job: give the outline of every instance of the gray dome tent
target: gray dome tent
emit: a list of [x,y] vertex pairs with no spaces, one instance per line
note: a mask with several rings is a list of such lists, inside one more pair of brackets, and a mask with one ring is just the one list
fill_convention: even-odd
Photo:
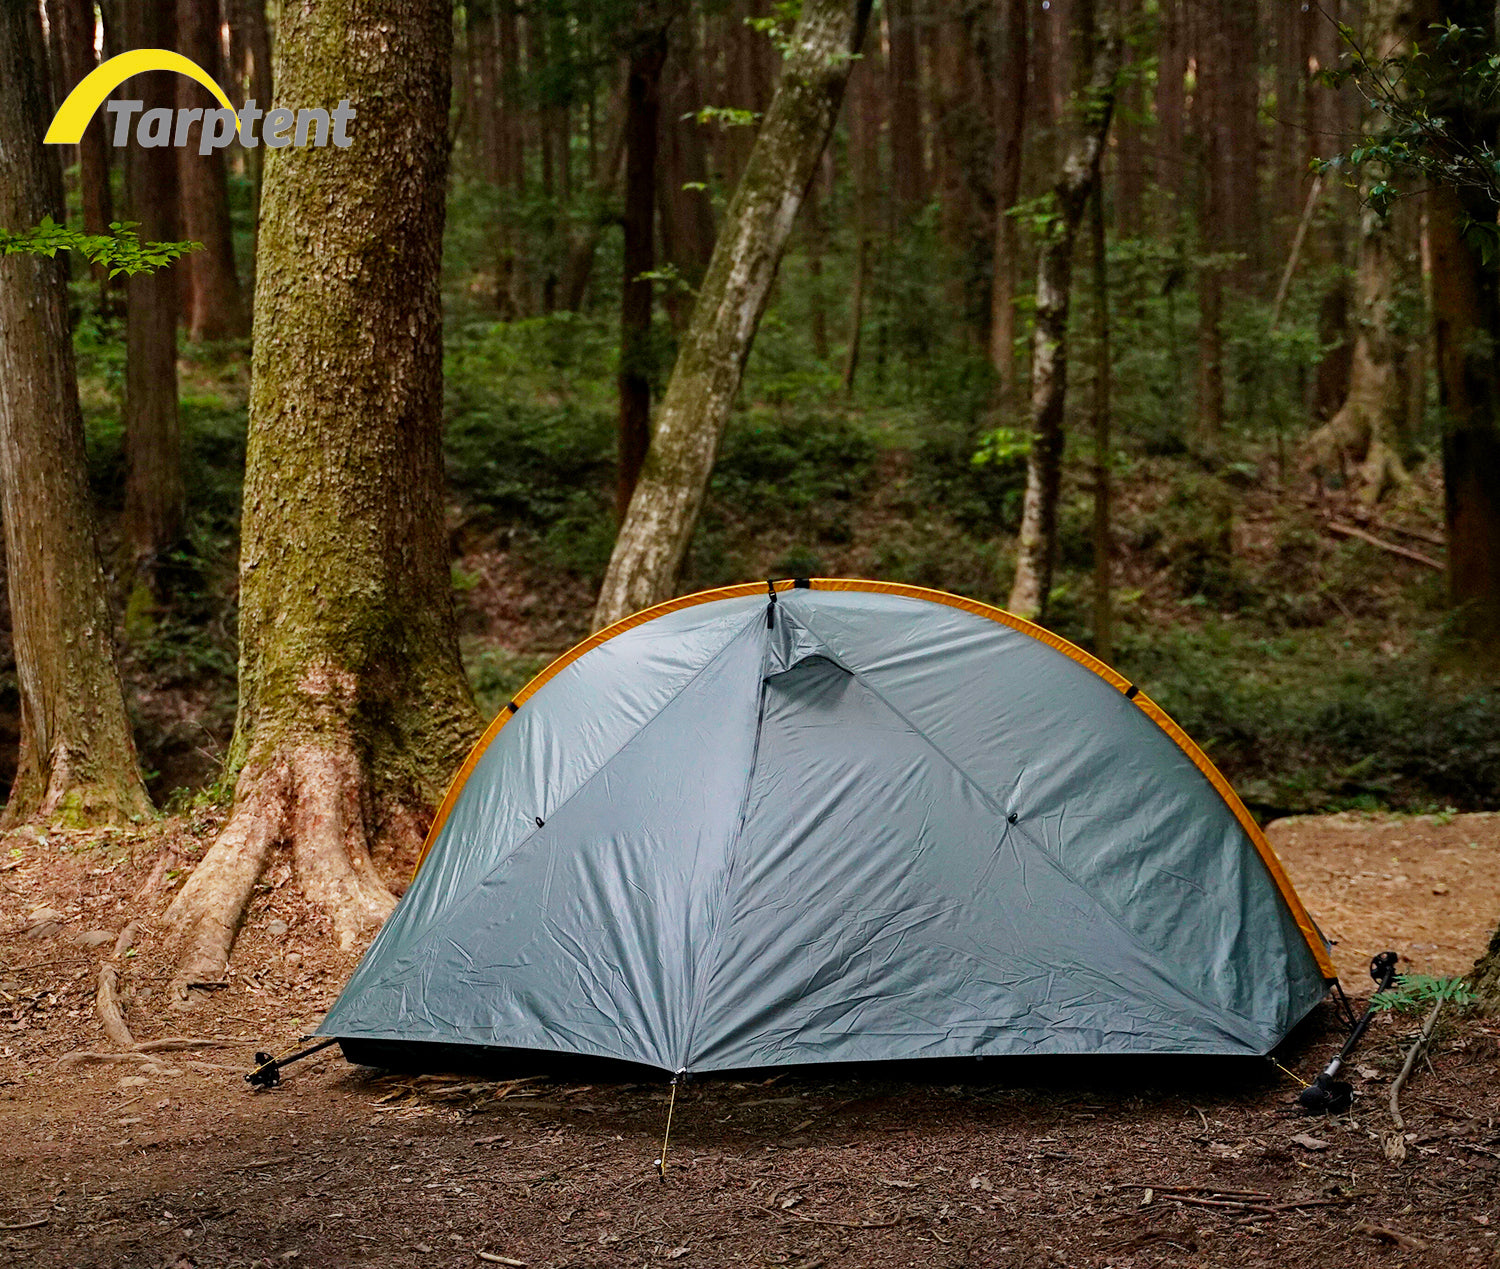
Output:
[[1322,997],[1335,975],[1325,945],[1256,824],[1213,765],[1154,703],[1109,668],[1051,633],[993,608],[922,588],[863,581],[804,579],[715,590],[658,605],[593,636],[537,676],[498,717],[464,764],[439,810],[415,879],[319,1029],[355,1060],[405,1045],[407,1062],[451,1044],[617,1058],[678,1073],[808,1063],[987,1055],[1107,1053],[1266,1054]]

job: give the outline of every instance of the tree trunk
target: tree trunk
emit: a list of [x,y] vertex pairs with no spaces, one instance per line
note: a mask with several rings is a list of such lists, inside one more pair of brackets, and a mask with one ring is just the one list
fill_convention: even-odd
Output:
[[1094,577],[1094,655],[1107,664],[1112,661],[1111,563],[1112,547],[1110,454],[1111,444],[1111,361],[1107,242],[1104,211],[1103,182],[1102,177],[1091,202],[1092,254],[1094,294],[1095,375],[1093,401],[1094,483],[1093,524]]
[[[1500,327],[1500,277],[1482,265],[1464,237],[1463,225],[1487,209],[1444,186],[1429,192],[1429,231],[1431,240],[1434,334],[1439,404],[1445,416],[1443,455],[1450,602],[1460,610],[1458,628],[1490,669],[1500,665],[1500,358],[1495,349]],[[1490,206],[1485,223],[1492,223],[1496,212]]]
[[661,95],[663,110],[659,120],[661,153],[658,168],[657,190],[664,261],[674,269],[681,282],[666,289],[663,299],[675,332],[684,332],[691,315],[693,296],[700,287],[713,251],[715,231],[713,208],[707,184],[709,174],[704,125],[695,117],[704,104],[698,73],[695,34],[692,22],[684,18],[674,23],[668,56],[663,68]]
[[1144,173],[1142,126],[1142,71],[1134,65],[1140,59],[1133,38],[1141,23],[1141,0],[1116,0],[1120,7],[1122,28],[1126,38],[1126,69],[1123,76],[1119,117],[1116,125],[1115,192],[1115,223],[1118,235],[1123,238],[1135,238],[1141,234]]
[[[1346,397],[1352,361],[1352,341],[1349,337],[1350,290],[1345,266],[1349,263],[1344,223],[1349,217],[1350,205],[1343,195],[1341,182],[1331,182],[1327,198],[1334,211],[1311,236],[1309,271],[1332,277],[1318,301],[1318,340],[1323,349],[1313,376],[1309,414],[1315,419],[1326,420],[1337,411]],[[1337,67],[1343,41],[1333,19],[1344,17],[1336,0],[1326,7],[1310,6],[1302,12],[1302,40],[1309,53],[1307,78],[1303,82],[1302,117],[1305,141],[1304,166],[1330,151],[1326,139],[1344,135],[1338,91],[1312,80],[1311,75]]]
[[667,390],[646,464],[615,546],[593,617],[599,628],[671,595],[694,529],[716,453],[793,223],[832,129],[851,68],[863,40],[871,0],[804,0],[778,85],[742,179],[724,219],[714,255]]
[[[1347,394],[1337,414],[1309,437],[1304,458],[1309,466],[1338,469],[1347,458],[1361,464],[1359,483],[1364,501],[1376,503],[1390,485],[1407,483],[1408,477],[1402,458],[1406,409],[1403,358],[1394,318],[1400,251],[1393,225],[1368,205],[1369,190],[1390,174],[1383,164],[1365,163],[1360,171],[1360,235],[1354,289],[1354,336]],[[1400,56],[1409,46],[1413,16],[1407,0],[1370,0],[1365,9],[1365,30],[1361,43],[1373,59]],[[1368,135],[1381,131],[1384,112],[1369,111],[1363,127]]]
[[[249,71],[246,89],[247,97],[254,100],[262,110],[271,108],[273,91],[271,43],[265,8],[265,0],[229,0],[232,21],[239,27],[239,39],[248,55]],[[257,226],[266,147],[262,145],[241,151],[254,187],[254,216],[251,223]],[[256,236],[252,234],[252,262]]]
[[627,89],[623,270],[621,289],[621,325],[618,426],[617,515],[623,521],[649,447],[652,364],[653,283],[647,275],[655,270],[655,173],[658,151],[660,78],[667,50],[667,30],[663,28],[641,34],[631,53]]
[[[187,239],[202,243],[204,248],[183,259],[191,285],[187,324],[190,339],[196,342],[243,339],[249,336],[249,318],[235,265],[228,200],[225,152],[215,147],[206,155],[198,153],[202,121],[188,129],[188,145],[175,149],[179,167],[182,231]],[[222,77],[219,5],[211,0],[176,0],[180,50],[217,80]],[[180,107],[214,109],[219,105],[207,90],[185,77],[178,77],[178,103]]]
[[1223,344],[1223,294],[1226,269],[1221,257],[1233,247],[1226,205],[1232,196],[1227,184],[1230,169],[1226,153],[1230,143],[1227,124],[1232,99],[1228,61],[1228,37],[1221,21],[1225,0],[1198,0],[1196,84],[1193,103],[1193,125],[1199,158],[1198,216],[1200,265],[1197,270],[1198,312],[1198,349],[1196,391],[1196,423],[1199,437],[1212,445],[1223,429],[1224,411]]
[[[180,540],[185,498],[181,461],[176,368],[180,265],[131,276],[127,284],[125,409],[124,414],[126,481],[123,532],[138,584],[153,587],[158,561]],[[177,149],[167,146],[148,148],[132,143],[125,150],[127,204],[143,241],[179,239]],[[174,4],[131,0],[126,4],[126,42],[128,47],[176,49]],[[178,75],[153,71],[128,81],[126,94],[144,102],[144,109],[175,110]]]
[[871,206],[881,188],[878,141],[880,130],[880,74],[878,41],[872,39],[871,46],[851,71],[849,87],[849,145],[854,204],[851,210],[856,240],[850,293],[848,334],[842,374],[842,386],[846,396],[854,390],[861,354],[865,307],[870,269],[869,252],[877,221]]
[[624,153],[625,127],[625,88],[622,84],[610,113],[612,130],[604,150],[597,156],[593,179],[596,209],[586,225],[570,239],[562,275],[560,301],[563,310],[576,312],[581,310],[587,292],[599,246],[607,228],[618,222],[618,217],[607,212],[619,184]]
[[1187,0],[1160,0],[1159,65],[1156,86],[1155,111],[1156,115],[1155,162],[1156,183],[1163,195],[1163,211],[1168,231],[1175,231],[1180,210],[1185,164],[1185,132],[1187,53],[1184,6]]
[[912,0],[889,0],[885,6],[888,26],[887,95],[890,105],[888,130],[891,161],[891,179],[897,225],[901,224],[921,206],[926,185],[921,126],[922,110],[918,60],[918,41]]
[[[79,146],[80,196],[84,232],[91,234],[106,233],[113,218],[108,149],[104,129],[104,112],[100,110],[87,126]],[[95,50],[96,21],[93,4],[85,0],[62,0],[58,7],[61,29],[59,33],[64,73],[56,95],[61,100],[99,64]],[[110,283],[105,268],[96,265],[92,268],[103,300],[107,299]]]
[[1094,0],[1079,0],[1073,7],[1078,26],[1073,81],[1081,86],[1075,108],[1078,117],[1053,190],[1053,214],[1041,248],[1038,268],[1031,382],[1032,435],[1015,574],[1008,605],[1011,611],[1026,618],[1045,619],[1054,563],[1068,364],[1068,328],[1074,247],[1078,226],[1098,177],[1099,164],[1112,113],[1121,57],[1121,43],[1111,14],[1095,15]]
[[[8,824],[38,818],[74,826],[125,822],[149,815],[151,809],[140,776],[114,653],[111,618],[95,535],[68,312],[66,262],[15,253],[0,257],[0,487],[14,651],[21,704],[21,738],[17,772],[3,819]],[[24,3],[2,3],[0,12],[0,157],[0,225],[18,230],[35,226],[46,215],[62,219],[62,191],[56,151],[41,144],[49,113],[35,50],[42,48],[37,8]]]
[[1020,247],[1019,230],[1012,212],[1020,197],[1027,108],[1028,27],[1027,0],[1002,0],[999,38],[1003,42],[994,79],[996,138],[995,225],[991,305],[990,355],[999,388],[1001,406],[1011,407],[1017,399],[1020,373],[1016,349],[1016,293]]
[[345,948],[389,913],[394,901],[374,861],[410,867],[445,782],[474,736],[478,721],[458,655],[443,518],[440,260],[444,211],[452,13],[447,0],[352,0],[334,9],[311,0],[289,0],[281,9],[279,70],[284,101],[350,101],[360,124],[354,146],[272,150],[267,161],[240,562],[240,702],[228,766],[238,773],[233,814],[167,914],[188,940],[176,986],[220,977],[257,878],[276,848],[288,848],[305,895],[327,912]]

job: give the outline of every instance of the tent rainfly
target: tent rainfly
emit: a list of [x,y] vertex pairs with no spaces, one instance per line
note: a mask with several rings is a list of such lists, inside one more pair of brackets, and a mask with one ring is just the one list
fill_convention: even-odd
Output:
[[1335,976],[1325,943],[1258,826],[1215,767],[1163,711],[1119,674],[1054,634],[999,610],[928,589],[858,580],[800,579],[714,590],[660,604],[595,635],[553,663],[509,703],[467,759],[441,804],[414,881],[319,1028],[355,1061],[398,1052],[411,1065],[457,1045],[595,1056],[686,1072],[830,1062],[1020,1054],[1267,1054],[1322,997]]

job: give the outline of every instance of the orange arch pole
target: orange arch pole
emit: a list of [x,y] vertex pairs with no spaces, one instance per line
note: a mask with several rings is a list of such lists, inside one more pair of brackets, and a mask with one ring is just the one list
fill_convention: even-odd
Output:
[[[1175,721],[1150,698],[1137,690],[1129,698],[1168,735],[1217,791],[1254,846],[1326,978],[1337,979],[1337,974],[1321,935],[1264,832],[1224,776]],[[904,584],[858,579],[809,578],[808,589],[889,594],[937,603],[997,622],[1050,646],[1126,694],[1133,686],[1132,682],[1089,653],[1049,630],[1001,609],[938,590]],[[767,583],[760,581],[707,590],[673,599],[634,614],[590,636],[554,660],[518,692],[512,702],[518,708],[563,669],[609,639],[666,614],[722,599],[767,594]],[[429,853],[472,770],[515,711],[503,709],[474,746],[447,789],[423,845],[413,876]],[[771,583],[778,592],[794,588],[792,578]]]

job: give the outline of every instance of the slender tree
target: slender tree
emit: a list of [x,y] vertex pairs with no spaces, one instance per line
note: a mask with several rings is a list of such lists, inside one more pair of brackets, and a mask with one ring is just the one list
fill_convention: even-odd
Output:
[[[178,298],[182,264],[175,267],[131,276],[126,287],[126,371],[124,412],[126,479],[123,530],[138,584],[154,589],[159,562],[181,537],[185,501],[176,372]],[[130,145],[125,150],[127,206],[144,240],[179,240],[177,153],[175,147]],[[174,4],[129,0],[125,7],[127,43],[132,48],[176,48]],[[178,75],[153,71],[130,80],[126,88],[132,97],[143,101],[145,110],[174,110]]]
[[1016,348],[1017,318],[1015,305],[1020,251],[1019,228],[1012,213],[1020,197],[1028,98],[1029,25],[1027,0],[1000,0],[999,49],[993,81],[996,151],[995,162],[995,221],[991,303],[990,356],[1003,405],[1012,406],[1018,394],[1019,370]]
[[652,357],[653,272],[656,264],[656,171],[658,151],[661,75],[667,52],[668,29],[661,23],[636,33],[630,52],[627,90],[623,274],[621,286],[621,325],[616,512],[623,521],[649,446]]
[[[195,342],[243,338],[249,335],[249,316],[236,268],[232,237],[224,150],[214,148],[202,155],[198,143],[202,122],[190,127],[187,145],[177,149],[182,229],[185,237],[204,246],[183,261],[189,281],[188,334]],[[217,0],[177,0],[177,25],[181,51],[217,80],[222,79],[221,22]],[[183,76],[177,79],[180,106],[214,109],[218,103],[206,89]]]
[[[96,116],[86,128],[79,147],[79,181],[83,228],[89,234],[105,233],[113,219],[109,156],[102,117]],[[60,27],[57,33],[62,55],[64,78],[58,87],[57,96],[61,100],[96,67],[98,61],[95,49],[96,19],[93,4],[87,0],[61,0],[57,7]],[[108,294],[109,282],[105,269],[96,266],[95,275],[101,286],[101,296]]]
[[394,901],[374,861],[409,867],[446,781],[479,723],[458,655],[442,509],[440,252],[444,213],[452,14],[448,0],[353,0],[337,7],[297,0],[281,8],[278,69],[285,101],[351,102],[350,146],[274,149],[267,158],[240,565],[240,702],[229,766],[238,773],[233,814],[168,913],[188,939],[178,987],[220,975],[256,880],[275,849],[289,849],[304,892],[327,912],[344,947],[388,914]]
[[1076,0],[1072,7],[1076,25],[1073,81],[1078,84],[1071,136],[1052,190],[1052,212],[1039,253],[1032,360],[1031,401],[1032,434],[1015,575],[1009,598],[1010,611],[1028,618],[1044,619],[1054,566],[1069,352],[1068,331],[1074,248],[1078,228],[1098,177],[1100,161],[1112,114],[1121,60],[1121,41],[1111,12],[1095,13],[1095,0]]
[[[137,766],[113,645],[113,629],[95,535],[70,329],[65,261],[18,253],[0,256],[0,505],[3,509],[8,587],[21,708],[21,739],[17,773],[4,817],[10,823],[36,818],[78,826],[140,819],[151,811]],[[43,45],[36,6],[17,0],[0,0],[0,173],[0,226],[13,230],[32,228],[46,215],[61,219],[62,193],[56,150],[41,144],[49,113],[39,52]]]
[[787,240],[836,118],[851,68],[863,41],[871,0],[805,0],[789,40],[780,79],[743,176],[724,220],[708,272],[663,401],[648,457],[612,554],[593,618],[597,628],[671,595],[694,529],[717,451]]
[[1094,478],[1093,523],[1094,579],[1093,610],[1094,653],[1101,661],[1110,662],[1113,656],[1111,579],[1112,571],[1111,472],[1111,412],[1112,370],[1110,340],[1110,300],[1107,260],[1107,235],[1104,210],[1104,183],[1102,176],[1091,201],[1091,255],[1093,288],[1095,361],[1092,405]]

